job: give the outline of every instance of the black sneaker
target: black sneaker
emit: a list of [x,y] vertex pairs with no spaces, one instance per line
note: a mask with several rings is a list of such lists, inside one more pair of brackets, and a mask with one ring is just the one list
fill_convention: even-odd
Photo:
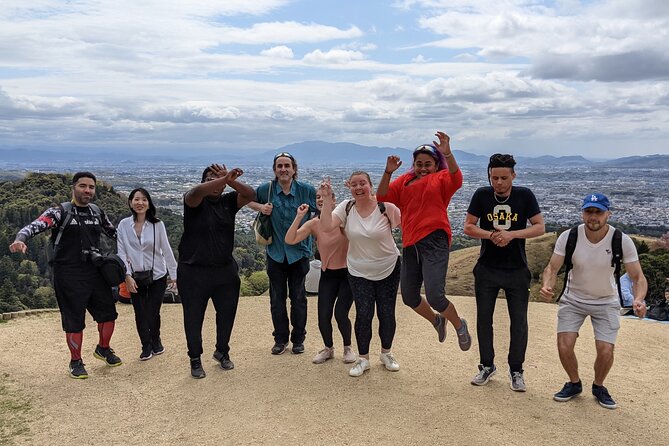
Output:
[[230,370],[234,369],[234,363],[230,360],[229,355],[230,354],[224,354],[216,350],[213,355],[213,358],[218,362],[219,362],[221,368],[225,370]]
[[610,395],[607,388],[603,386],[598,386],[593,383],[592,386],[592,393],[597,399],[600,405],[605,408],[610,409],[617,409],[617,404],[614,399]]
[[122,360],[116,355],[111,347],[107,348],[103,348],[98,344],[94,352],[94,357],[98,359],[103,360],[108,366],[113,367],[119,366],[122,364]]
[[153,355],[159,355],[165,352],[165,349],[160,339],[157,339],[159,340],[153,342],[152,345],[152,351]]
[[151,359],[153,356],[153,350],[152,345],[147,345],[142,347],[142,351],[139,357],[140,360],[145,361]]
[[294,354],[300,354],[304,353],[305,349],[304,344],[302,343],[293,343],[292,352]]
[[274,346],[272,347],[271,352],[272,355],[280,355],[284,353],[285,352],[288,345],[289,344],[285,343],[276,342]]
[[200,357],[196,357],[198,358],[191,358],[190,361],[191,371],[191,375],[192,377],[197,379],[201,379],[206,377],[206,374],[202,366],[202,363]]
[[554,401],[564,402],[568,401],[582,392],[582,384],[580,380],[576,383],[566,382],[562,389],[558,392],[554,394]]
[[438,334],[438,339],[440,343],[444,342],[446,338],[446,321],[444,317],[440,314],[436,314],[436,321],[434,325],[434,327]]
[[88,373],[84,367],[85,365],[81,359],[77,360],[71,360],[69,365],[69,369],[70,377],[77,379],[84,379],[88,378]]

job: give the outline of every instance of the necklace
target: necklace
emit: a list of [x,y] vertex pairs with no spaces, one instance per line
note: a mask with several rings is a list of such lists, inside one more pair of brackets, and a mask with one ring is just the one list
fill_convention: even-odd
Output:
[[506,203],[509,199],[511,194],[509,192],[509,195],[503,200],[498,199],[498,197],[494,192],[493,195],[497,203],[502,204]]

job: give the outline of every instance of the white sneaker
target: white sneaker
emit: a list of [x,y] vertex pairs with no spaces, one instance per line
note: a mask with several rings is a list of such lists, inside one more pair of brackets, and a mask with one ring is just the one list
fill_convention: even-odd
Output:
[[357,360],[357,356],[353,351],[351,346],[344,346],[343,362],[346,363],[353,363]]
[[380,359],[381,361],[384,365],[387,370],[392,371],[399,371],[400,367],[399,364],[391,352],[383,353],[383,351],[380,355]]
[[359,357],[355,364],[349,371],[349,375],[353,377],[357,377],[362,376],[364,372],[370,369],[370,365],[369,360],[361,357]]
[[312,361],[315,364],[321,364],[334,357],[334,347],[330,348],[325,347],[325,348],[318,352],[315,356]]

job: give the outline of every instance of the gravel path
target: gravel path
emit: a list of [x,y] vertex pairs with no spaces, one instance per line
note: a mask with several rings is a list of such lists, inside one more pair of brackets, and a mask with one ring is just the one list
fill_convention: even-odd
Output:
[[[27,433],[13,437],[15,444],[58,445],[120,444],[124,445],[167,444],[222,445],[233,444],[489,444],[493,445],[544,444],[595,445],[623,444],[666,445],[665,416],[669,401],[665,377],[669,326],[624,318],[622,322],[616,360],[606,385],[620,405],[615,411],[600,408],[588,392],[567,403],[554,403],[552,395],[566,380],[555,349],[555,305],[530,303],[530,340],[525,367],[528,390],[525,394],[511,392],[504,362],[508,340],[508,319],[504,300],[497,301],[496,322],[498,373],[486,387],[474,387],[469,383],[478,363],[476,340],[470,352],[459,352],[451,326],[445,344],[438,344],[434,330],[398,300],[398,329],[393,349],[402,367],[398,373],[387,372],[378,361],[379,342],[376,334],[372,342],[372,370],[360,378],[350,378],[341,359],[340,336],[335,335],[336,358],[322,365],[312,365],[311,358],[322,346],[316,323],[316,298],[309,297],[309,321],[305,355],[269,355],[272,339],[268,299],[264,297],[241,299],[230,354],[236,366],[233,371],[222,371],[210,357],[214,347],[212,306],[208,311],[204,331],[206,380],[190,378],[180,305],[165,305],[162,312],[166,353],[143,363],[137,359],[140,352],[131,306],[119,304],[119,322],[111,344],[126,363],[111,369],[91,356],[98,335],[90,318],[84,339],[84,359],[91,378],[77,381],[67,377],[68,354],[57,313],[32,316],[0,324],[0,371],[9,387],[32,403]],[[593,377],[594,343],[588,321],[577,349],[587,390]],[[475,327],[475,306],[472,298],[453,298],[461,314]]]

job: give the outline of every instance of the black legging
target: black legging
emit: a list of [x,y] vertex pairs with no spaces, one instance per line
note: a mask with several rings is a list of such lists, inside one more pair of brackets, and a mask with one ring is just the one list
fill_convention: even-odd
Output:
[[349,275],[349,281],[356,307],[355,334],[360,355],[368,355],[372,334],[372,323],[375,305],[379,322],[379,332],[382,348],[387,350],[391,349],[396,328],[395,309],[400,276],[400,261],[398,257],[395,268],[389,276],[381,280],[375,281]]
[[348,280],[348,272],[346,268],[333,270],[327,269],[321,272],[318,291],[318,321],[319,329],[326,347],[333,348],[333,332],[332,319],[333,311],[340,332],[343,339],[343,345],[347,346],[351,345],[351,323],[348,315],[353,302],[353,298]]

